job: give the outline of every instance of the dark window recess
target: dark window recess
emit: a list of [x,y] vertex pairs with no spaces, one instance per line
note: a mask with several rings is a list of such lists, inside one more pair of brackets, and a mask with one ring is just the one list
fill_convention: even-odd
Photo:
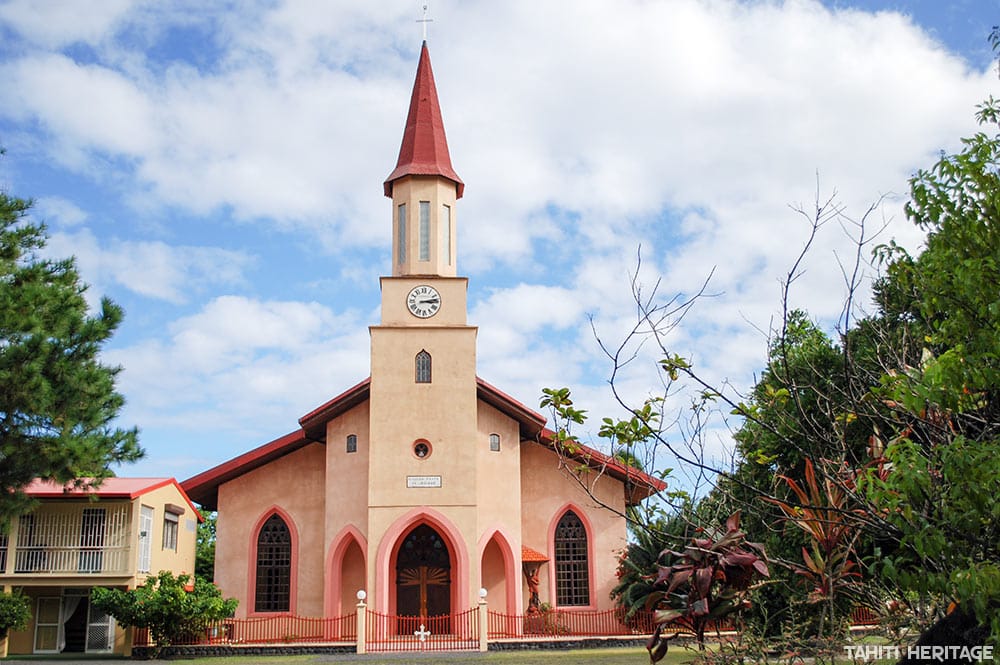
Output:
[[266,521],[260,531],[257,542],[255,612],[289,612],[290,601],[291,567],[291,538],[288,526],[276,513]]
[[432,363],[431,354],[423,350],[416,355],[415,362],[415,379],[417,383],[430,383],[432,375]]
[[585,606],[590,604],[589,583],[588,538],[586,529],[579,517],[572,511],[567,511],[557,524],[555,535],[556,585],[556,598],[558,606]]

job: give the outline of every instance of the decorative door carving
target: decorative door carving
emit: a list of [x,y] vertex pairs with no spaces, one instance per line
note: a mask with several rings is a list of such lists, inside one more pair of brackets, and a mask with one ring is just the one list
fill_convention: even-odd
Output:
[[407,535],[399,551],[396,568],[397,615],[424,618],[451,614],[450,559],[444,542],[434,529],[425,524],[417,527]]

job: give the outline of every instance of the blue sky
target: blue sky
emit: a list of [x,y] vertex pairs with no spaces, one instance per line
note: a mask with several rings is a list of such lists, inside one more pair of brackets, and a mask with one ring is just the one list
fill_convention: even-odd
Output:
[[[454,166],[468,186],[457,211],[460,273],[470,277],[470,322],[479,326],[479,374],[533,407],[543,387],[569,385],[594,415],[617,413],[607,383],[610,369],[590,326],[609,344],[617,344],[635,324],[628,283],[641,245],[641,280],[647,292],[659,279],[662,296],[693,292],[714,268],[710,292],[664,340],[671,350],[691,358],[706,376],[745,391],[765,361],[766,333],[779,309],[779,284],[808,231],[793,207],[834,195],[854,221],[884,195],[872,218],[889,224],[884,234],[916,249],[921,238],[901,214],[908,177],[974,130],[974,105],[1000,88],[986,38],[1000,11],[995,2],[789,1],[432,2],[429,44]],[[299,416],[368,375],[368,326],[378,322],[378,276],[389,272],[390,208],[381,184],[395,164],[420,44],[420,2],[197,2],[0,0],[0,143],[9,151],[0,163],[0,187],[36,200],[35,215],[49,224],[53,256],[76,255],[93,301],[105,294],[125,307],[126,319],[104,356],[124,368],[119,385],[128,402],[121,421],[139,426],[148,457],[118,474],[190,476],[294,429]],[[837,319],[844,293],[837,260],[850,255],[849,222],[825,227],[791,297],[829,326]],[[618,381],[627,399],[641,399],[659,386],[646,348]],[[728,437],[721,419],[708,432],[712,453],[722,455]]]

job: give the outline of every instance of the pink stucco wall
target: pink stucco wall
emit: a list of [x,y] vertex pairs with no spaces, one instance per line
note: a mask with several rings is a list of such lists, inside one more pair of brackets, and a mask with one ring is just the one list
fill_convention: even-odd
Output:
[[325,448],[317,442],[221,485],[219,489],[216,562],[216,582],[225,596],[239,599],[238,617],[254,616],[254,603],[251,597],[257,529],[276,508],[288,522],[293,535],[292,613],[308,616],[322,616],[324,609],[323,563],[324,553],[323,530],[317,527],[325,522]]
[[[591,544],[590,552],[591,574],[590,582],[591,604],[587,609],[605,610],[614,607],[609,595],[616,581],[618,555],[626,545],[626,521],[614,512],[600,506],[571,474],[569,470],[560,468],[558,456],[552,451],[532,443],[526,443],[521,446],[521,480],[522,530],[523,544],[548,556],[550,561],[540,567],[540,600],[555,605],[554,552],[553,537],[556,523],[569,507],[581,517],[587,529]],[[591,471],[584,476],[585,484],[599,500],[620,512],[624,512],[624,495],[621,482]]]

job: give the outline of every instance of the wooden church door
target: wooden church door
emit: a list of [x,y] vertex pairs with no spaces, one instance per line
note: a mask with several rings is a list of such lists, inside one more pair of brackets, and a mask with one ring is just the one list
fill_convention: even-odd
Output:
[[397,557],[396,573],[397,593],[397,615],[425,618],[451,614],[450,560],[447,548],[438,533],[431,526],[421,525],[414,529],[405,539]]

